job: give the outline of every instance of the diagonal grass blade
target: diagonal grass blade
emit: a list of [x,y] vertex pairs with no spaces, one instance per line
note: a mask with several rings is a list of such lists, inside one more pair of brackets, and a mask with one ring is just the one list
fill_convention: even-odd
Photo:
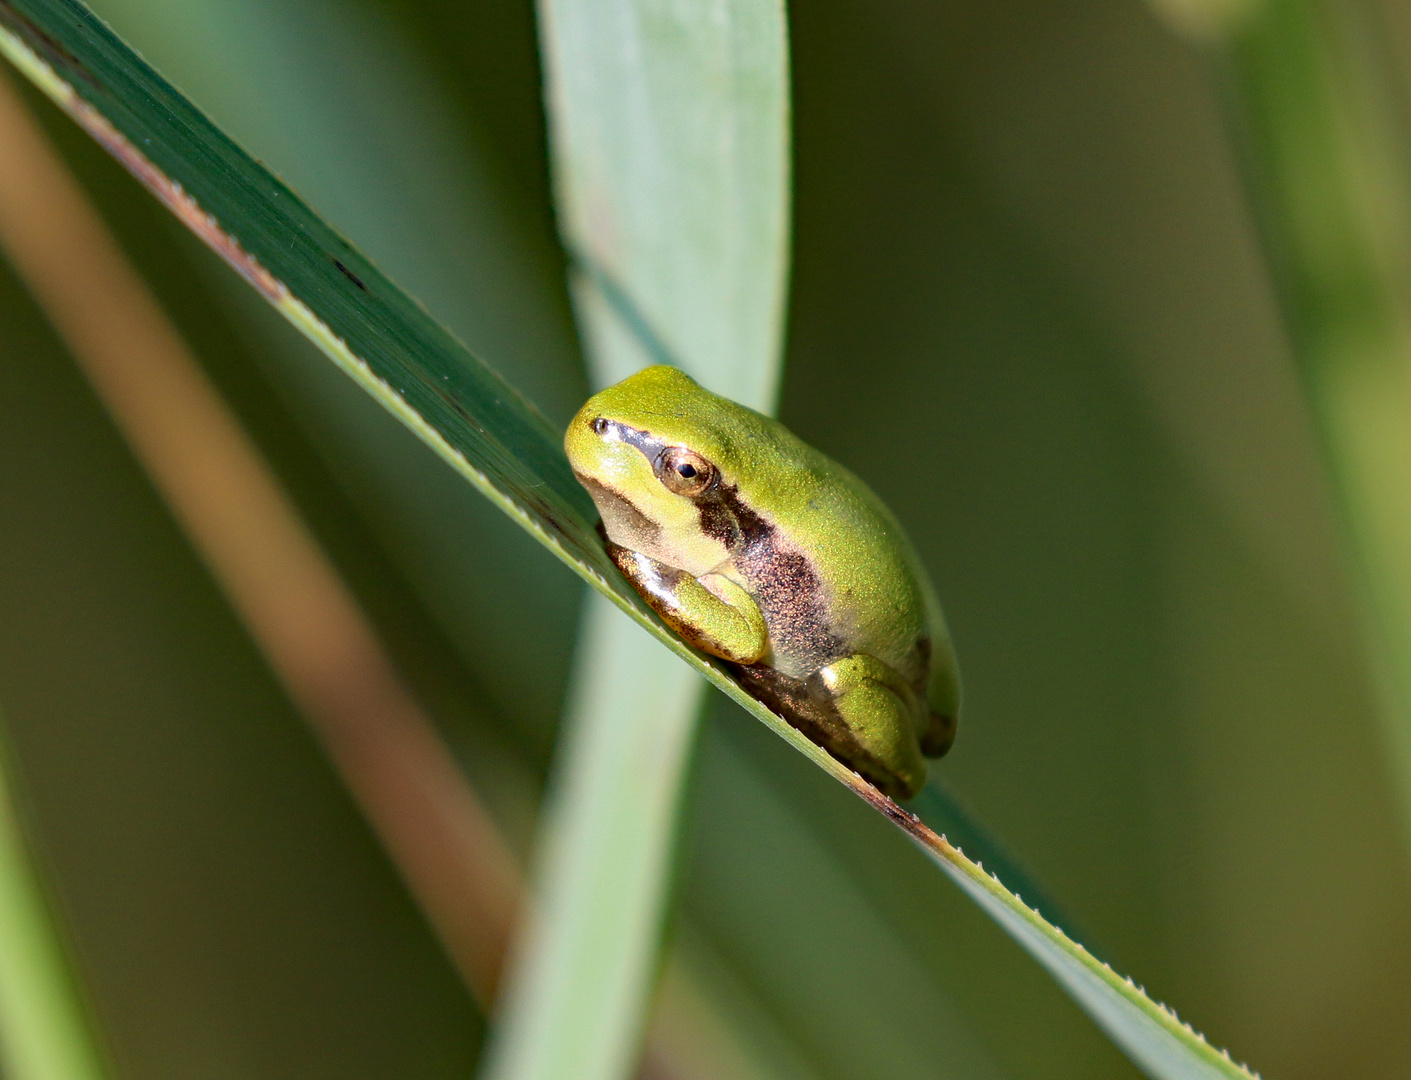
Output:
[[724,670],[671,636],[617,578],[591,529],[591,505],[570,474],[554,433],[535,411],[264,168],[250,158],[75,0],[0,0],[0,51],[130,169],[178,216],[352,377],[550,550],[684,659],[806,756],[892,820],[1044,966],[1095,1020],[1150,1076],[1162,1078],[1251,1077],[1250,1073],[1042,918],[968,857],[745,694]]

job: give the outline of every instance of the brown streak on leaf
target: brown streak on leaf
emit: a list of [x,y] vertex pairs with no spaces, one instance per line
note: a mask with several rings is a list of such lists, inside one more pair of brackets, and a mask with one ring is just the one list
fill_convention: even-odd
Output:
[[0,0],[0,21],[9,22],[37,53],[42,53],[51,67],[60,68],[79,77],[87,85],[97,88],[101,84],[74,55],[43,28],[16,10],[11,5]]
[[147,158],[100,113],[85,101],[76,98],[68,110],[76,121],[164,204],[184,224],[272,303],[277,304],[289,297],[289,288],[242,248],[237,239],[223,229],[213,216],[204,211],[195,199]]
[[367,285],[342,262],[334,258],[333,262],[338,271],[342,274],[360,290],[364,292],[368,291]]

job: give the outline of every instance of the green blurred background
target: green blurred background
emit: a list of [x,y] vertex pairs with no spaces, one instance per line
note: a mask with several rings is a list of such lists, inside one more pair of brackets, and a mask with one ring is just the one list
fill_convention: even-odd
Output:
[[[1221,108],[1219,71],[1135,0],[1086,4],[827,0],[791,10],[796,182],[795,252],[782,418],[865,478],[903,518],[935,575],[962,656],[968,710],[956,748],[937,771],[1051,891],[1099,953],[1269,1078],[1411,1075],[1411,890],[1406,849],[1328,482]],[[33,834],[118,1075],[133,1078],[447,1078],[472,1074],[484,1023],[327,763],[34,305],[0,265],[0,696]],[[100,0],[97,13],[558,422],[586,396],[550,201],[530,0]],[[760,1032],[781,1077],[1134,1077],[1138,1073],[1038,968],[890,826],[723,699],[713,706],[696,756],[669,948],[712,958],[705,974]],[[288,328],[78,131],[28,93],[73,166],[329,547],[510,836],[527,851],[572,649],[580,583]]]

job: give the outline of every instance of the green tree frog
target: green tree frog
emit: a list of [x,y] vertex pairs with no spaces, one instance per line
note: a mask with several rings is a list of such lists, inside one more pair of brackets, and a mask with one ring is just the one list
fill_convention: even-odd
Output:
[[924,757],[944,755],[954,739],[960,686],[951,640],[928,576],[895,518],[862,481],[770,418],[704,389],[683,372],[665,365],[647,368],[590,398],[568,426],[565,442],[569,463],[600,511],[608,552],[625,577],[670,628],[698,648],[730,663],[745,689],[889,796],[908,799],[919,792],[927,778]]

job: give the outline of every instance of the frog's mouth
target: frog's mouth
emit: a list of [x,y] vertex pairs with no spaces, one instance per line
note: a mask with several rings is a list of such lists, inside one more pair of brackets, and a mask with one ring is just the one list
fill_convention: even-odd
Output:
[[575,471],[575,476],[589,493],[599,511],[608,539],[618,546],[641,552],[652,552],[658,547],[661,534],[660,525],[644,515],[621,494],[594,478]]

